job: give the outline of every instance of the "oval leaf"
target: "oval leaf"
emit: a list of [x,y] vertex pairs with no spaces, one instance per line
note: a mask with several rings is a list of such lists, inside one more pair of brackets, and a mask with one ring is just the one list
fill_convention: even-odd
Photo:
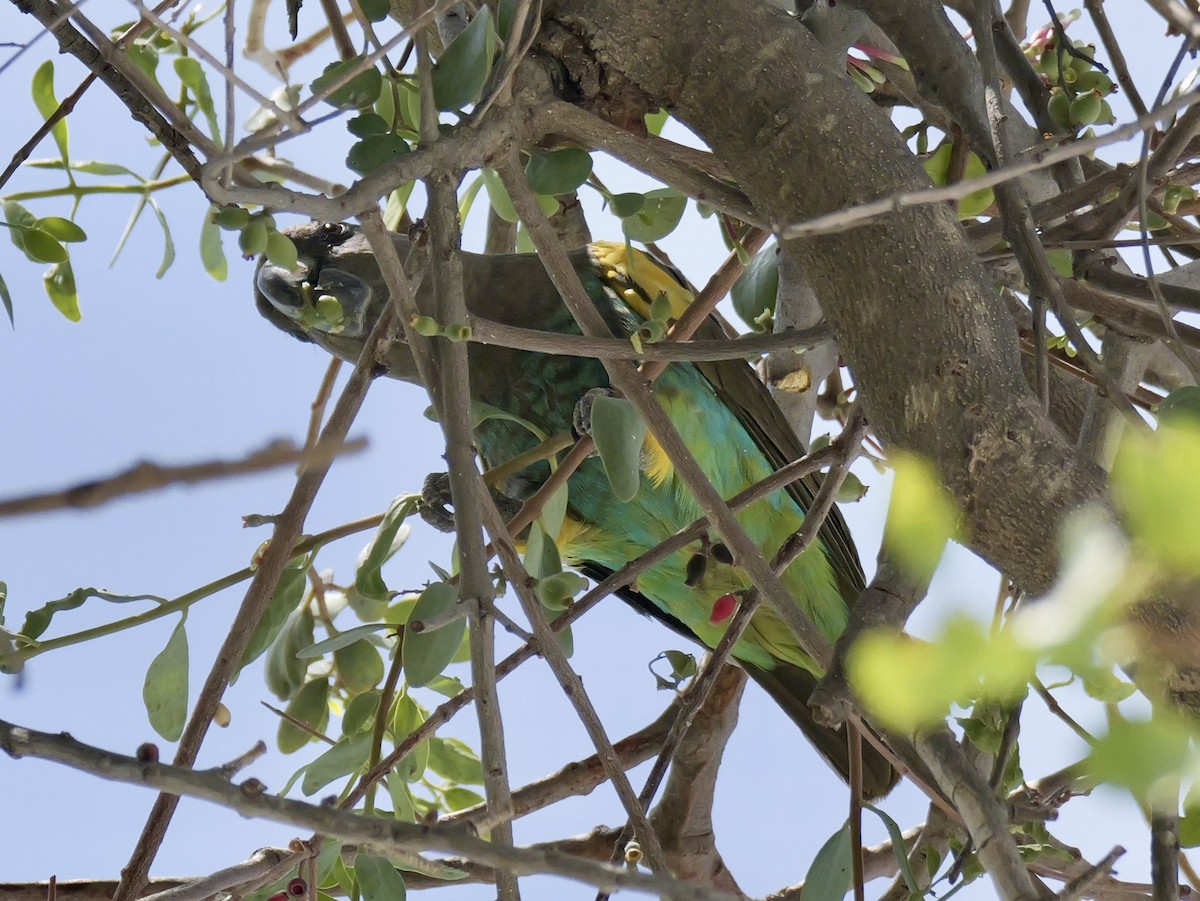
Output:
[[405,882],[397,869],[386,858],[365,854],[358,854],[354,868],[362,898],[366,901],[404,901],[406,894]]
[[549,195],[565,194],[572,192],[586,181],[592,171],[593,163],[590,153],[577,148],[566,148],[559,150],[532,153],[525,170],[526,177],[531,188],[538,194]]
[[735,310],[747,325],[759,332],[769,331],[769,320],[775,308],[779,282],[778,267],[779,246],[772,244],[758,253],[750,262],[732,287],[730,293]]
[[639,211],[622,219],[624,233],[629,240],[648,243],[660,240],[672,232],[678,224],[686,208],[687,198],[675,189],[665,188],[647,192],[644,196],[644,203]]
[[591,433],[615,497],[622,502],[628,502],[636,495],[640,485],[640,462],[646,427],[641,415],[628,400],[600,395],[594,398],[591,410]]
[[306,796],[310,796],[334,780],[356,771],[366,763],[371,747],[372,737],[371,733],[361,733],[351,738],[340,741],[307,766],[301,785],[301,790]]
[[852,877],[850,835],[849,822],[824,843],[816,855],[806,875],[803,896],[805,901],[841,901],[849,889]]
[[[308,726],[314,732],[321,733],[327,724],[329,713],[328,705],[329,687],[328,679],[322,677],[305,684],[286,708],[286,712],[294,719]],[[282,753],[289,754],[303,747],[314,738],[311,732],[300,728],[285,719],[280,723],[277,733],[277,745]]]
[[[419,632],[406,630],[402,645],[402,659],[408,685],[417,687],[426,685],[444,670],[454,658],[466,628],[466,621],[464,617],[459,618],[437,629]],[[457,590],[447,582],[437,582],[429,585],[417,600],[409,617],[410,622],[437,618],[453,609],[457,603]]]
[[[382,89],[382,77],[378,70],[372,66],[367,68],[355,75],[345,84],[337,88],[322,98],[325,102],[342,109],[370,107],[377,99]],[[326,67],[321,75],[313,81],[311,86],[314,96],[323,94],[362,64],[362,57],[355,58],[333,63]]]
[[147,670],[143,690],[143,697],[151,725],[159,735],[168,741],[175,742],[181,737],[187,715],[188,689],[188,645],[184,622],[182,618],[173,631],[166,646],[154,659]]
[[432,72],[433,92],[437,109],[444,111],[457,110],[477,100],[491,70],[496,41],[492,18],[489,8],[484,5],[475,17],[443,52]]

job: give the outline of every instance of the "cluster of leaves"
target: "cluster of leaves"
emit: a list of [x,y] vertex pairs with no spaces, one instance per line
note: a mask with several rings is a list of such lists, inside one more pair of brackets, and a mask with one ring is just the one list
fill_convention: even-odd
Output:
[[[1000,626],[985,626],[966,616],[951,617],[930,644],[887,633],[868,633],[853,647],[848,666],[856,692],[878,721],[900,731],[914,731],[944,721],[955,706],[976,711],[961,723],[979,731],[978,712],[989,704],[1010,705],[1023,698],[1029,684],[1045,671],[1068,673],[1053,688],[1077,682],[1088,696],[1109,707],[1109,729],[1091,741],[1084,767],[1095,779],[1128,788],[1143,803],[1161,799],[1162,790],[1200,775],[1200,759],[1191,743],[1192,730],[1165,706],[1151,701],[1152,714],[1146,717],[1144,699],[1129,709],[1113,706],[1134,696],[1137,688],[1114,673],[1138,657],[1138,635],[1128,618],[1129,607],[1176,580],[1200,575],[1200,536],[1193,512],[1200,501],[1200,477],[1193,466],[1200,452],[1200,389],[1186,387],[1172,394],[1159,408],[1159,429],[1126,436],[1113,469],[1113,487],[1128,538],[1101,511],[1079,513],[1064,535],[1063,568],[1058,585],[1046,597],[1024,604]],[[898,462],[886,534],[899,556],[929,574],[947,538],[954,535],[955,514],[929,470]],[[1200,796],[1189,814],[1189,823],[1200,823]],[[1194,825],[1188,839],[1200,845],[1200,825]]]

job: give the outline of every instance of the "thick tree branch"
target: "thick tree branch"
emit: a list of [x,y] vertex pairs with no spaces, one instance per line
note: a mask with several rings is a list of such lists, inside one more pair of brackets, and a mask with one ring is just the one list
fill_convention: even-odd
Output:
[[57,762],[110,780],[152,787],[173,797],[186,796],[207,800],[247,816],[305,828],[353,842],[380,854],[453,853],[472,861],[523,875],[550,873],[604,889],[632,888],[685,901],[736,901],[732,895],[679,881],[665,875],[651,875],[588,861],[555,849],[509,848],[472,836],[468,830],[402,822],[390,817],[368,817],[359,813],[283,798],[265,791],[263,784],[252,778],[236,786],[218,771],[197,771],[174,765],[150,763],[83,744],[66,735],[57,735],[31,730],[0,720],[0,749],[15,758],[30,757]]

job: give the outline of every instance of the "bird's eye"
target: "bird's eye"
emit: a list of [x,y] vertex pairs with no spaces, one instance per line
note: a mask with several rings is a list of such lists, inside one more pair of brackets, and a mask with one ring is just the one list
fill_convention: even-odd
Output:
[[320,227],[320,238],[331,247],[342,243],[350,237],[352,233],[351,227],[344,223],[328,222],[323,222]]

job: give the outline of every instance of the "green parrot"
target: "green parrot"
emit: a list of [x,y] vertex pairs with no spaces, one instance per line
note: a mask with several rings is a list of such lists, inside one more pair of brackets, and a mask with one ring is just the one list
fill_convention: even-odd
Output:
[[[803,447],[751,367],[742,360],[670,365],[653,386],[657,397],[718,492],[727,499],[768,476],[781,465],[803,455]],[[356,360],[389,295],[365,236],[354,225],[314,222],[286,230],[299,252],[299,267],[293,272],[262,260],[255,276],[258,310],[275,326],[347,360]],[[567,515],[557,541],[563,560],[591,578],[602,579],[703,515],[656,442],[647,438],[637,493],[627,503],[616,499],[599,459],[588,459],[569,480]],[[493,468],[539,443],[523,420],[550,436],[570,431],[579,401],[591,390],[609,386],[606,371],[598,360],[527,352],[473,342],[468,346],[472,397],[514,417],[487,417],[476,430],[476,445],[485,464]],[[711,648],[719,641],[749,580],[721,544],[706,540],[681,550],[644,573],[619,595],[637,609]],[[733,657],[783,708],[844,779],[849,765],[846,733],[815,723],[807,701],[821,673],[774,611],[763,604],[732,651]],[[573,252],[570,257],[585,289],[616,335],[631,335],[650,317],[650,303],[664,297],[677,318],[692,297],[676,276],[645,254],[623,244],[598,242]],[[575,335],[580,332],[535,255],[463,255],[466,301],[470,312],[511,325]],[[863,589],[863,571],[844,521],[835,509],[824,523],[817,543],[790,566],[782,578],[797,602],[832,644],[846,626],[849,606]],[[768,560],[800,525],[819,483],[812,479],[797,482],[741,510],[737,518]],[[864,794],[880,797],[894,785],[898,775],[881,755],[864,744]],[[530,495],[550,473],[547,462],[533,464],[503,484],[504,493],[518,500]],[[388,375],[417,383],[417,369],[406,344],[398,342],[388,350]],[[402,260],[411,247],[407,237],[393,236]],[[700,337],[719,337],[719,326],[710,320]],[[421,290],[430,292],[432,280],[426,277]]]

